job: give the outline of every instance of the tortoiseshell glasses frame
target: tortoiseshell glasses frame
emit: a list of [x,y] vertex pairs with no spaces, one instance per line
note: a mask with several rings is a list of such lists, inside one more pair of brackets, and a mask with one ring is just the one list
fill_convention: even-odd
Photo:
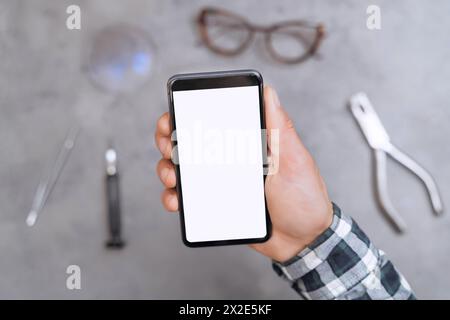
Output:
[[[301,20],[296,20],[286,21],[266,26],[255,25],[249,22],[244,18],[228,11],[215,8],[207,7],[201,10],[197,18],[198,29],[203,42],[211,51],[224,56],[234,56],[240,54],[248,47],[256,33],[263,33],[264,37],[265,45],[272,58],[281,63],[288,64],[295,64],[303,61],[316,53],[325,35],[325,29],[323,24],[315,24]],[[288,35],[305,44],[305,38],[302,31],[309,32],[314,36],[311,42],[304,47],[302,52],[298,55],[289,57],[281,54],[276,48],[274,44],[273,38],[275,34],[281,34]],[[229,32],[237,31],[244,32],[245,37],[237,43],[235,47],[231,48],[226,48],[217,44],[210,34],[209,29],[215,26],[219,26],[226,29]],[[209,20],[216,18],[215,24],[211,24]]]

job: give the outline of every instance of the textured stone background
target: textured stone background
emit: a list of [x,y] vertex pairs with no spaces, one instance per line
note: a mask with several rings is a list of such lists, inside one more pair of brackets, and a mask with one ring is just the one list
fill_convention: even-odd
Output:
[[[450,87],[449,1],[256,1],[227,1],[225,7],[244,14],[251,13],[252,21],[264,23],[293,18],[302,18],[324,22],[329,32],[320,50],[320,59],[312,59],[303,64],[287,67],[276,64],[260,50],[260,40],[243,55],[229,60],[218,57],[199,45],[192,20],[203,3],[221,5],[224,1],[100,1],[0,0],[0,298],[297,298],[296,294],[273,274],[268,260],[243,246],[201,249],[187,249],[180,241],[178,216],[165,213],[159,201],[161,186],[153,170],[160,155],[153,146],[153,133],[156,119],[167,107],[165,88],[166,79],[173,73],[244,68],[256,68],[277,88],[303,139],[317,161],[327,182],[332,199],[356,219],[378,246],[384,249],[405,275],[420,298],[450,298],[450,221],[448,213],[440,218],[433,217],[423,186],[404,169],[394,163],[389,163],[390,194],[409,225],[408,233],[400,236],[394,233],[378,209],[373,197],[371,153],[346,106],[346,99],[359,89],[367,92],[395,143],[414,157],[434,174],[446,203],[450,204]],[[127,105],[108,109],[113,98],[92,88],[83,71],[83,62],[93,37],[101,28],[120,22],[128,22],[147,30],[158,47],[158,67],[148,85],[133,96]],[[103,246],[106,235],[103,176],[103,156],[107,143],[106,123],[116,129],[113,138],[121,157],[124,225],[128,246],[122,251],[106,251]],[[78,121],[83,128],[76,147],[36,227],[29,230],[24,221],[41,174],[53,159],[68,127]],[[82,7],[82,31],[69,31],[65,28],[66,6],[73,3]],[[65,288],[66,266],[77,263],[82,268],[82,291],[70,291]],[[382,11],[382,31],[370,31],[365,27],[367,5],[380,4]]]

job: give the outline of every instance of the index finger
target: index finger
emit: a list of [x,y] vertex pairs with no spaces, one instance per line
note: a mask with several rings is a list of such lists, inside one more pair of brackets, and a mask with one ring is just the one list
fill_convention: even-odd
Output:
[[165,136],[169,137],[171,134],[171,128],[170,121],[170,117],[168,112],[166,112],[158,119],[157,123],[156,130],[157,135]]

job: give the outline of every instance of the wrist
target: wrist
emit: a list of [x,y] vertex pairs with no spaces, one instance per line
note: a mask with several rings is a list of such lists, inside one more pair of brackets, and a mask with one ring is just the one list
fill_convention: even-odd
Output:
[[330,201],[330,209],[328,210],[328,214],[324,214],[323,219],[318,219],[313,227],[307,232],[303,233],[301,237],[293,237],[288,235],[282,234],[279,237],[279,245],[278,252],[275,252],[274,257],[271,258],[275,260],[282,263],[288,261],[297,255],[305,249],[310,245],[321,235],[330,227],[333,221],[333,207]]
[[284,263],[288,261],[301,252],[307,247],[308,243],[299,239],[287,239],[287,238],[283,240],[285,241],[281,241],[279,242],[280,246],[280,249],[274,252],[274,253],[270,258],[277,262]]

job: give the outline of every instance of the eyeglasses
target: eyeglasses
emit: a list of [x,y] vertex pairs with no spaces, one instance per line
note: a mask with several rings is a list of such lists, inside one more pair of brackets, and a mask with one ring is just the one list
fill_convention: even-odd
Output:
[[299,63],[311,56],[315,54],[325,34],[325,27],[321,24],[315,24],[300,20],[287,21],[274,24],[266,27],[252,24],[240,16],[221,9],[207,7],[201,10],[198,16],[197,21],[200,35],[202,40],[209,49],[218,54],[225,56],[234,56],[240,54],[248,47],[256,32],[260,32],[264,34],[265,45],[272,58],[279,62],[286,64],[292,64]]

